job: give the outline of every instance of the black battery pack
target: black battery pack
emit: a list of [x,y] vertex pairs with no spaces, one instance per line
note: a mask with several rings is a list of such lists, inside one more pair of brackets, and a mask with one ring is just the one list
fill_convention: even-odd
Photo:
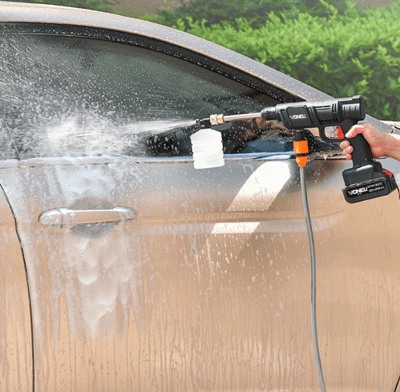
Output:
[[343,194],[347,203],[355,203],[387,195],[398,187],[393,174],[387,170],[382,169],[382,165],[379,162],[373,161],[372,162],[354,166],[354,167],[343,172],[343,176],[346,186],[343,190]]

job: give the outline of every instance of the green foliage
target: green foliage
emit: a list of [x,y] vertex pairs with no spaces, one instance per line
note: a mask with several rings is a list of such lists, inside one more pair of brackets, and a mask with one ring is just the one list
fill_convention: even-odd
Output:
[[109,12],[110,8],[108,1],[98,0],[11,0],[17,2],[34,3],[38,3],[56,5],[72,7],[81,8],[100,11],[104,11]]
[[[326,3],[315,0],[191,0],[187,2],[180,0],[182,5],[174,11],[167,10],[157,10],[155,16],[150,18],[158,23],[170,26],[176,25],[179,20],[184,21],[186,28],[189,28],[189,20],[201,22],[203,19],[206,20],[205,25],[209,26],[227,21],[233,26],[237,28],[236,18],[240,17],[248,20],[250,25],[254,28],[259,28],[264,26],[266,21],[271,20],[269,17],[270,12],[274,12],[282,21],[286,17],[291,19],[298,18],[301,13],[307,13],[311,15],[326,18],[335,14],[344,15],[348,8],[345,0],[334,0]],[[354,10],[360,15],[364,15],[366,11],[361,8],[356,6]]]
[[350,96],[356,94],[363,94],[366,99],[368,113],[381,119],[400,120],[400,24],[397,19],[400,12],[400,2],[378,11],[371,10],[360,16],[354,16],[355,8],[350,8],[341,15],[336,12],[324,19],[304,13],[299,14],[298,18],[290,19],[284,15],[280,17],[273,12],[268,13],[268,19],[263,27],[255,29],[249,20],[236,17],[234,25],[227,21],[211,25],[188,17],[186,21],[178,20],[175,27],[216,43],[252,58],[336,97]]

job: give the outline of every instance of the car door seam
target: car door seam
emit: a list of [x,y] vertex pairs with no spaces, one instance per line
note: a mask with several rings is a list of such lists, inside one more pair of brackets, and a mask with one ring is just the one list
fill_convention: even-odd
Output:
[[9,199],[1,183],[0,182],[0,187],[3,192],[6,201],[9,207],[13,217],[16,234],[20,247],[23,261],[25,270],[28,292],[29,310],[30,318],[31,340],[32,346],[31,350],[32,360],[32,392],[35,392],[35,383],[34,360],[34,341],[33,320],[32,307],[31,294],[29,284],[29,280],[27,267],[26,260],[23,248],[21,239],[19,234],[17,220],[11,204]]

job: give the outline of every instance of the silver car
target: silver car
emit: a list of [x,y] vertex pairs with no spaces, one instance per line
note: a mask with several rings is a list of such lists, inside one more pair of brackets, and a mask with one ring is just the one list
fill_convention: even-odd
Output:
[[[300,192],[299,173],[292,149],[293,132],[276,123],[236,123],[217,126],[223,138],[225,166],[199,170],[194,169],[190,139],[186,130],[195,120],[216,113],[230,114],[255,112],[278,103],[328,99],[332,97],[255,61],[194,36],[159,25],[120,16],[80,9],[0,2],[0,143],[1,272],[0,313],[0,391],[286,391],[319,391],[311,334],[309,246]],[[342,171],[351,166],[335,143],[324,143],[311,128],[312,152],[306,171],[317,258],[317,310],[321,359],[328,391],[394,391],[400,375],[400,262],[400,206],[397,193],[353,205],[344,202]],[[365,120],[388,132],[397,132],[396,128],[368,116]],[[384,167],[400,177],[399,163],[383,159]]]

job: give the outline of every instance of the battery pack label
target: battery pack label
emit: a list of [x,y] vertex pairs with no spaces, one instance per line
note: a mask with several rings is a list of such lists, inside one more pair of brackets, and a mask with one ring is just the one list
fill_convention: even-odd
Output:
[[384,182],[380,181],[381,182],[378,182],[366,185],[359,186],[355,188],[348,190],[347,191],[349,197],[354,197],[369,193],[377,192],[378,191],[385,190],[386,186]]

